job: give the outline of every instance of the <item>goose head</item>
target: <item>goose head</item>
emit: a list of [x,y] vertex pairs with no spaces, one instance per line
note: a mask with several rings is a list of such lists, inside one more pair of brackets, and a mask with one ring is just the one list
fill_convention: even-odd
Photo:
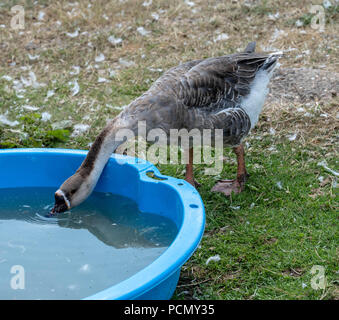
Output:
[[61,213],[67,211],[83,202],[89,195],[92,191],[92,185],[87,177],[85,178],[77,172],[72,176],[65,181],[55,193],[55,202],[54,206],[50,212],[52,214]]

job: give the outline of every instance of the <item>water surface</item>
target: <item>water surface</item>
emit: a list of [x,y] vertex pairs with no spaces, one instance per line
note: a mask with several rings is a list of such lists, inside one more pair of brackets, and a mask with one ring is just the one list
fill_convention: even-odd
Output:
[[[17,188],[15,189],[0,189],[0,299],[77,299],[87,297],[122,281],[144,268],[162,254],[175,238],[177,231],[175,224],[169,219],[157,215],[140,212],[135,203],[127,198],[107,193],[93,193],[86,202],[66,213],[59,214],[54,218],[44,217],[53,206],[54,188]],[[19,286],[24,282],[24,289],[12,289]],[[24,272],[24,281],[18,276]]]

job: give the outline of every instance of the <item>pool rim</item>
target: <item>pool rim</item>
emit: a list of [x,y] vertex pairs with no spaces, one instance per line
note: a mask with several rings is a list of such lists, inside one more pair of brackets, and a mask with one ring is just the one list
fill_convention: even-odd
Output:
[[[150,264],[132,276],[120,282],[83,299],[87,300],[137,299],[154,288],[177,272],[182,266],[191,256],[197,248],[203,236],[205,225],[205,209],[201,198],[198,192],[194,187],[184,180],[161,174],[157,168],[151,163],[144,160],[118,154],[112,154],[109,160],[120,164],[124,164],[132,166],[139,172],[139,180],[149,183],[163,184],[175,191],[177,194],[183,209],[183,217],[182,224],[172,244],[156,259]],[[0,149],[0,157],[7,154],[23,154],[27,155],[32,154],[36,155],[48,153],[69,156],[79,155],[80,156],[87,156],[88,150],[69,149],[29,148],[22,148],[18,149]],[[157,180],[153,179],[146,174],[151,171],[157,177],[164,180]]]

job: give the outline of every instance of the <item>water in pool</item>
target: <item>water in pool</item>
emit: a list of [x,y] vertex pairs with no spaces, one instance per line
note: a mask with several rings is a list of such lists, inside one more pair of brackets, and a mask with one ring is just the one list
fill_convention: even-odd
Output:
[[44,217],[53,206],[54,188],[18,188],[16,189],[0,189],[0,299],[77,299],[87,297],[111,286],[131,276],[148,265],[163,253],[175,238],[177,231],[175,224],[169,219],[154,214],[140,213],[135,203],[127,198],[107,193],[93,193],[89,199],[78,207],[52,218]]

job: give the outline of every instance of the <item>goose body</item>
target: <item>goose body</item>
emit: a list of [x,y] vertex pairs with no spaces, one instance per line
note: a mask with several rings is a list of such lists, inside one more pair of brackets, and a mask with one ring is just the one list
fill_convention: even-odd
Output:
[[[171,129],[200,129],[223,129],[223,145],[233,147],[238,159],[238,174],[236,180],[222,180],[214,191],[220,191],[228,194],[242,190],[247,174],[244,163],[244,152],[241,144],[242,140],[256,124],[263,106],[268,90],[267,86],[281,53],[266,54],[262,53],[255,53],[255,42],[248,44],[244,52],[213,58],[190,61],[175,67],[169,70],[156,80],[149,90],[132,102],[114,119],[106,126],[93,143],[86,158],[74,175],[67,179],[55,194],[55,206],[51,213],[64,211],[81,203],[93,190],[109,157],[124,140],[117,138],[118,131],[124,129],[132,130],[137,136],[138,121],[146,121],[146,134],[150,129],[159,128],[169,134]],[[190,162],[187,168],[186,180],[194,184],[193,173]]]
[[201,60],[191,61],[171,69],[162,76],[152,85],[148,91],[134,101],[118,116],[123,122],[125,127],[131,128],[136,132],[138,121],[145,120],[147,124],[147,129],[161,128],[168,134],[170,129],[220,129],[224,130],[225,145],[233,146],[239,144],[241,140],[257,122],[268,91],[267,87],[277,58],[276,54],[271,55],[259,54],[245,52],[245,53]]

